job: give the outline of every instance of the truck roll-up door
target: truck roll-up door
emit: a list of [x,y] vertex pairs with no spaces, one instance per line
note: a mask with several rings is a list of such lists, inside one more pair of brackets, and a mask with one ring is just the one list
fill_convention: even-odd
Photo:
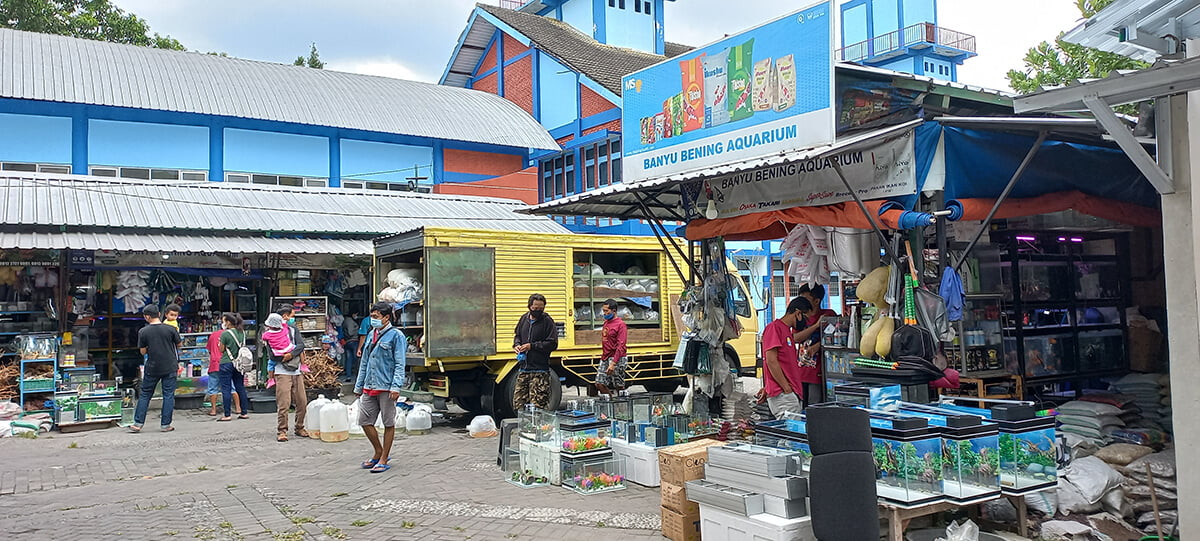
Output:
[[426,252],[425,317],[426,357],[438,358],[494,355],[496,351],[495,304],[495,252],[493,248],[459,247],[427,247]]

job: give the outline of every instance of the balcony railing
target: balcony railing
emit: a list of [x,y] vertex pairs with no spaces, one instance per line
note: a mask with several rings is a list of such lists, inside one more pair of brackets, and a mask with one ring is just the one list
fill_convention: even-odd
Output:
[[951,48],[971,54],[976,54],[976,38],[972,35],[937,26],[931,23],[918,23],[908,27],[881,35],[874,38],[850,45],[838,50],[838,57],[841,61],[856,62],[919,45],[933,45]]

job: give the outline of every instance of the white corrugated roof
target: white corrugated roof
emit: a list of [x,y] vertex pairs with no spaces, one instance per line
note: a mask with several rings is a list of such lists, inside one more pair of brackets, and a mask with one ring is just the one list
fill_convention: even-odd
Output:
[[560,148],[544,128],[519,106],[498,96],[484,92],[397,79],[216,56],[195,52],[181,52],[0,28],[0,97],[227,116],[528,148],[556,150]]
[[556,233],[569,232],[551,219],[515,213],[526,205],[520,201],[480,197],[396,192],[355,191],[333,188],[296,188],[280,186],[237,185],[219,182],[169,182],[133,181],[75,175],[59,175],[0,171],[0,227],[132,228],[160,232],[174,230],[245,231],[305,234],[376,235],[393,234],[428,226]]
[[136,251],[182,253],[205,253],[224,252],[250,254],[305,254],[370,255],[374,252],[372,240],[351,239],[276,238],[245,236],[177,235],[95,232],[0,232],[0,249],[51,249]]

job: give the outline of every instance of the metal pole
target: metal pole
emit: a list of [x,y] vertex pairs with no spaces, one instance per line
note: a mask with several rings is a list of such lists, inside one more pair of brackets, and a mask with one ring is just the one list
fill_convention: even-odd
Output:
[[1010,180],[983,221],[983,225],[976,233],[973,239],[968,245],[954,267],[955,272],[961,267],[986,230],[987,225],[994,217],[998,210],[1028,166],[1047,137],[1047,131],[1040,131],[1035,142],[1019,166],[1013,174]]
[[853,198],[860,209],[868,220],[872,228],[880,238],[881,246],[887,254],[890,260],[895,260],[896,256],[888,247],[888,240],[865,204],[854,189],[849,183],[840,165],[836,160],[831,162],[839,178]]
[[682,281],[687,281],[687,278],[682,271],[672,254],[661,234],[652,215],[639,195],[638,198],[638,203],[651,227],[653,233],[666,254],[668,259],[675,271]]

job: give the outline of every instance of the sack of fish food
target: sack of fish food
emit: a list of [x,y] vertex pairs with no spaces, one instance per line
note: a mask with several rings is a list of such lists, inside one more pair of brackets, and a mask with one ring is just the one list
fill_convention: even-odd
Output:
[[735,121],[751,117],[754,112],[751,98],[753,87],[753,39],[749,39],[745,43],[731,48],[728,54],[727,67],[729,86],[729,96],[727,100],[727,107],[730,113],[730,120]]
[[728,87],[727,62],[730,50],[726,49],[719,53],[701,57],[704,71],[704,113],[705,127],[719,126],[730,121],[730,114],[727,104]]

